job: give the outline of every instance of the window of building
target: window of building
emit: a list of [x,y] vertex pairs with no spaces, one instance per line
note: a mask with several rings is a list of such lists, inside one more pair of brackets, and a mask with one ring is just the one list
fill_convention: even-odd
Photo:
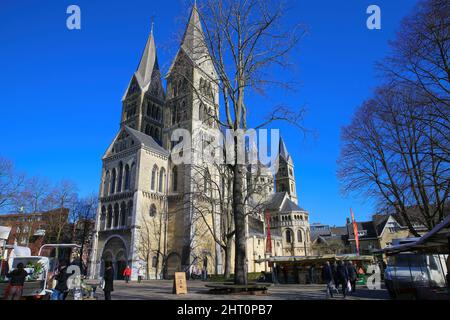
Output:
[[303,231],[299,230],[297,232],[297,241],[299,242],[303,242],[303,237],[302,232]]
[[286,230],[285,234],[285,238],[287,243],[291,243],[292,241],[292,234],[291,230]]
[[156,208],[155,204],[152,204],[150,207],[150,217],[155,217],[156,215]]
[[174,167],[172,170],[172,189],[175,193],[177,191],[178,177],[178,171],[177,167]]
[[157,179],[158,167],[155,165],[153,168],[151,176],[151,189],[152,191],[156,191],[156,183]]

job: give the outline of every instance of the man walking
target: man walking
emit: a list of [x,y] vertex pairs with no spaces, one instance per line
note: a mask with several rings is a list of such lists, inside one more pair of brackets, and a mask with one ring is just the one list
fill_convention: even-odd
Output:
[[337,286],[341,285],[344,298],[345,300],[347,293],[347,288],[348,280],[349,280],[347,268],[343,265],[342,261],[338,261],[337,271],[338,281],[339,281],[337,285]]
[[51,300],[65,300],[66,293],[68,292],[67,280],[72,275],[67,273],[67,266],[65,262],[62,262],[59,267],[56,275],[54,278],[57,282],[56,286],[55,287],[51,296]]
[[111,262],[105,262],[105,268],[103,280],[104,280],[104,286],[103,288],[105,300],[111,300],[111,292],[114,291],[113,287],[114,273]]
[[325,283],[327,284],[326,291],[327,289],[326,294],[328,298],[328,294],[332,299],[333,297],[333,276],[331,267],[329,262],[327,261],[326,261],[322,269],[322,278]]
[[351,286],[351,291],[353,292],[357,291],[356,290],[357,270],[356,269],[352,262],[353,261],[348,261],[347,266],[347,270],[349,279]]

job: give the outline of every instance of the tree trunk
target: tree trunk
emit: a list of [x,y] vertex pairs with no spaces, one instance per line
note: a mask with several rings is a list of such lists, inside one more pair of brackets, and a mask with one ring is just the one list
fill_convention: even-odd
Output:
[[235,230],[235,284],[240,285],[247,285],[246,260],[246,243],[245,220],[245,214],[243,201],[244,173],[245,167],[241,164],[236,164],[234,167],[233,192],[234,205],[233,210],[234,214]]
[[230,278],[231,270],[230,272],[231,266],[231,262],[232,264],[231,258],[232,250],[232,238],[228,237],[230,238],[227,238],[227,244],[225,250],[225,256],[224,275],[225,279],[229,279]]

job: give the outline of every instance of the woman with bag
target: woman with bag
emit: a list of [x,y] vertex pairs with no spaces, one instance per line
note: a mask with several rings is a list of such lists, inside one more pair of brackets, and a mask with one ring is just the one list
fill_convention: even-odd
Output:
[[105,262],[105,268],[103,280],[103,288],[105,299],[106,300],[111,300],[111,292],[114,291],[113,287],[114,273],[111,262]]

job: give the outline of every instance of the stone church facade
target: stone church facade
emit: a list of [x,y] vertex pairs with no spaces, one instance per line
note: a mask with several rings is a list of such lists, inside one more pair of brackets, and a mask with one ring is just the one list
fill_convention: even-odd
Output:
[[[192,151],[194,163],[174,165],[170,152],[174,144],[171,139],[174,130],[182,128],[191,133],[193,141],[208,135],[209,130],[217,124],[207,116],[219,113],[219,91],[216,83],[217,75],[206,47],[201,47],[202,29],[197,10],[194,5],[180,47],[166,76],[166,89],[164,89],[152,29],[138,67],[131,79],[123,97],[120,129],[103,156],[98,208],[90,267],[90,277],[96,278],[102,275],[105,261],[112,261],[117,279],[122,278],[122,271],[128,264],[132,269],[132,279],[136,279],[140,268],[147,278],[171,278],[176,271],[192,270],[193,266],[207,270],[209,274],[223,273],[224,251],[214,240],[212,232],[221,233],[220,213],[200,218],[195,214],[202,201],[198,196],[198,184],[199,166],[208,172],[214,172],[214,167],[195,156],[197,151],[194,145]],[[294,172],[294,162],[281,138],[278,157],[279,169],[275,176],[262,165],[257,167],[258,175],[249,169],[247,183],[259,183],[257,196],[268,204],[259,212],[248,215],[247,232],[247,259],[249,272],[268,271],[268,264],[262,261],[267,255],[267,222],[270,226],[272,255],[308,255],[310,246],[308,212],[299,207]],[[204,184],[200,189],[214,197],[211,185]],[[214,174],[210,181],[220,183]]]

